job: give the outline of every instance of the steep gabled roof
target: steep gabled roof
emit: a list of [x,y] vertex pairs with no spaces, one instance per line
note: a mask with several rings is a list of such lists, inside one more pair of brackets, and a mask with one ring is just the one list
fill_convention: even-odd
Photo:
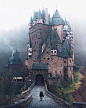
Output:
[[56,29],[53,29],[51,33],[51,41],[50,39],[51,43],[51,50],[57,50],[57,56],[61,56],[61,54],[57,47],[57,44],[61,44],[61,42],[57,32]]
[[51,45],[51,50],[57,50],[56,43],[55,45],[55,40],[52,40]]
[[64,40],[62,51],[61,50],[62,57],[69,58],[67,57],[71,57],[71,49],[70,51],[71,48],[69,43],[67,39],[65,39],[65,42]]
[[51,41],[55,40],[55,44],[61,44],[61,41],[57,32],[56,29],[53,28],[52,30],[51,37]]
[[33,63],[32,66],[32,68],[30,69],[35,70],[48,70],[49,69],[47,63]]

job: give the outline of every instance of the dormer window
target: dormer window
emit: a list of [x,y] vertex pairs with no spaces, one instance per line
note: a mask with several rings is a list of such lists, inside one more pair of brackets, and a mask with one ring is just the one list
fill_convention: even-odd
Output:
[[51,56],[56,56],[57,54],[57,50],[51,50]]

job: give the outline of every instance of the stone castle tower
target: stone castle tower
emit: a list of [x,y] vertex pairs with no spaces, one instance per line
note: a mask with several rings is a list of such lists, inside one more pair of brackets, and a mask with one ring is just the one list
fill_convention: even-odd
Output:
[[[32,74],[34,74],[32,70],[36,70],[35,75],[33,79],[35,78],[36,74],[40,74],[39,73],[43,75],[43,76],[45,80],[45,75],[46,77],[51,75],[52,77],[59,76],[61,81],[62,80],[66,77],[64,76],[67,75],[73,83],[73,73],[74,55],[74,50],[73,37],[73,33],[70,26],[69,22],[65,20],[65,21],[61,18],[59,14],[57,8],[52,18],[50,18],[50,15],[48,13],[48,9],[43,9],[41,13],[40,9],[39,12],[34,12],[33,18],[31,17],[29,25],[29,38],[27,46],[27,50],[28,56],[26,62],[25,60],[25,64],[29,70],[30,68],[32,72]],[[47,68],[47,72],[43,72],[46,70]],[[40,71],[42,68],[42,73]],[[43,66],[44,68],[41,67]],[[47,76],[46,75],[47,73]]]

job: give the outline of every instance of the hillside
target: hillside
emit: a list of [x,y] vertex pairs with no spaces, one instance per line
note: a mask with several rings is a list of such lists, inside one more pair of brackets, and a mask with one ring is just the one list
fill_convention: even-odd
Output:
[[81,82],[82,82],[82,83],[79,89],[73,92],[73,96],[75,101],[78,102],[86,102],[86,74],[85,70],[81,69],[80,73],[81,73],[84,77]]

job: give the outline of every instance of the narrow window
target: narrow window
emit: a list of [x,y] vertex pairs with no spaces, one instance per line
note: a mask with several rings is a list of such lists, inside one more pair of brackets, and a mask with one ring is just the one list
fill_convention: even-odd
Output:
[[50,52],[53,53],[53,51]]
[[53,52],[56,53],[56,51]]
[[63,62],[66,63],[66,61]]
[[48,59],[49,61],[49,58]]

